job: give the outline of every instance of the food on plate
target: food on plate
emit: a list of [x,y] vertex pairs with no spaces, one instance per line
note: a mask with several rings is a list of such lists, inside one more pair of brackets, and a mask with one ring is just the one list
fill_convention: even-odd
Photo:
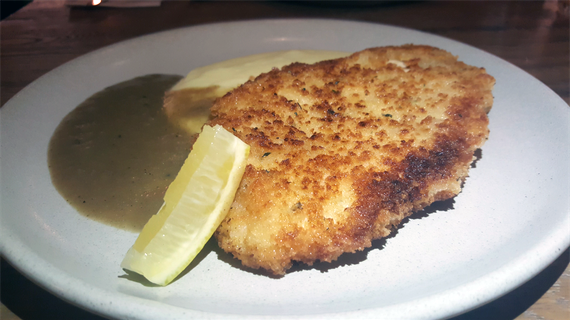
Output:
[[128,251],[121,265],[125,269],[137,272],[152,282],[159,285],[167,285],[187,267],[210,238],[226,214],[232,202],[244,171],[250,147],[220,126],[204,126],[203,130],[177,176],[168,188],[164,197],[164,203],[158,213],[150,218],[132,247]]
[[[48,165],[53,185],[65,200],[85,217],[118,228],[139,233],[145,224],[161,207],[166,190],[180,169],[190,150],[195,137],[207,119],[214,100],[245,81],[251,76],[295,61],[312,62],[349,55],[345,52],[310,50],[294,50],[258,54],[217,63],[192,70],[185,78],[178,75],[156,74],[141,76],[112,85],[90,96],[67,115],[58,126],[50,140],[48,148]],[[164,108],[165,91],[168,104]]]
[[115,227],[138,233],[153,214],[159,210],[162,204],[165,191],[176,175],[190,152],[194,137],[181,128],[171,123],[163,111],[163,100],[165,92],[183,78],[177,75],[152,74],[138,77],[112,85],[90,96],[65,116],[54,131],[49,143],[47,153],[48,167],[53,185],[66,201],[85,217]]
[[168,117],[171,121],[192,134],[199,133],[202,126],[210,117],[210,109],[215,99],[222,96],[229,91],[258,75],[294,62],[313,63],[324,60],[348,56],[347,52],[317,50],[290,50],[256,54],[228,60],[201,67],[193,70],[166,93],[164,101],[164,108]]
[[297,261],[311,265],[316,261],[333,261],[346,252],[354,252],[371,246],[371,240],[385,237],[406,217],[436,201],[448,199],[459,193],[474,157],[474,152],[483,145],[489,135],[487,114],[493,103],[492,89],[495,81],[484,69],[467,65],[446,51],[427,46],[406,45],[399,47],[370,48],[343,58],[310,64],[296,63],[264,73],[231,91],[215,102],[209,125],[220,125],[252,147],[244,174],[229,212],[215,233],[220,247],[240,260],[245,266],[264,269],[281,276]]

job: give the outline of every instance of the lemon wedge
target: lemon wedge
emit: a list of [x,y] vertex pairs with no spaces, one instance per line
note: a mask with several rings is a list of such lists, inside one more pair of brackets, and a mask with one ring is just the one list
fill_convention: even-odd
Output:
[[152,282],[159,285],[166,285],[178,276],[190,263],[204,246],[227,214],[244,172],[250,147],[218,124],[216,127],[205,126],[179,173],[166,192],[163,205],[157,214],[151,217],[139,235],[133,246],[129,249],[121,264],[122,268],[139,273]]

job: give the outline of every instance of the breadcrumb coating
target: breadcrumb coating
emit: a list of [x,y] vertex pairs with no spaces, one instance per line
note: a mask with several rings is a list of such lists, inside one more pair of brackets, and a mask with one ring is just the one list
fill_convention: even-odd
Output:
[[492,90],[495,80],[483,69],[464,64],[448,52],[428,46],[405,45],[400,47],[383,47],[367,49],[345,58],[320,62],[312,65],[297,63],[265,73],[235,89],[216,101],[211,110],[214,118],[209,125],[220,124],[252,147],[247,168],[229,213],[215,234],[221,248],[238,258],[246,267],[266,269],[277,275],[282,275],[297,261],[311,265],[317,260],[331,262],[344,253],[359,251],[371,246],[371,241],[387,236],[404,218],[436,201],[449,199],[460,192],[476,150],[488,139],[488,114],[493,102]]

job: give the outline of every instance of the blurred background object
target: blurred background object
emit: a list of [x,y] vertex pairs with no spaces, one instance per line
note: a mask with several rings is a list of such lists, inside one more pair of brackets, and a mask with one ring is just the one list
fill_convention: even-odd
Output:
[[123,8],[146,7],[156,7],[161,5],[161,0],[66,0],[66,6],[93,6],[108,7]]
[[3,20],[23,7],[33,1],[29,0],[0,0],[0,20]]
[[424,1],[422,0],[281,0],[287,2],[291,2],[300,4],[304,4],[320,6],[327,7],[363,7],[385,5],[394,5],[407,3],[412,2]]

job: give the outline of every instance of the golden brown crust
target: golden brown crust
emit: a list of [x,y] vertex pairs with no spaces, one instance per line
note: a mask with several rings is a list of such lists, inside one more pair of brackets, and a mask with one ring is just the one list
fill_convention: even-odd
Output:
[[210,124],[221,124],[252,147],[247,169],[231,209],[216,233],[219,245],[250,267],[267,269],[276,274],[284,274],[294,260],[310,264],[317,260],[332,261],[345,252],[353,252],[370,246],[372,240],[384,237],[407,216],[435,201],[447,199],[459,193],[476,149],[482,146],[488,135],[486,114],[491,108],[494,79],[482,69],[465,65],[447,52],[432,47],[408,45],[367,49],[345,58],[310,65],[297,63],[260,75],[217,100],[212,109],[214,119]]

